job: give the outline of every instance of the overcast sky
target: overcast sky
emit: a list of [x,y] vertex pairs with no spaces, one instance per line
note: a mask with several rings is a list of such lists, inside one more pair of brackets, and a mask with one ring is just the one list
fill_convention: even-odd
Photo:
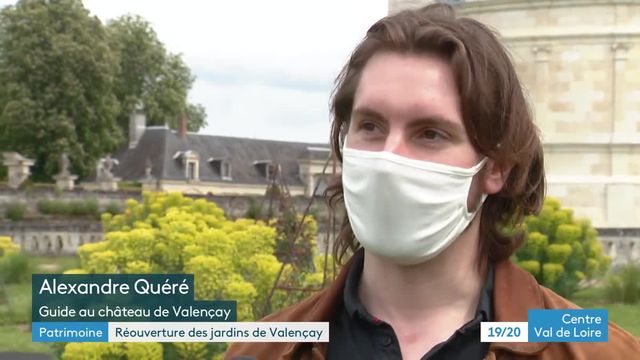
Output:
[[[209,125],[200,132],[210,134],[298,141],[327,142],[329,130],[328,102],[334,79],[350,53],[372,23],[386,15],[389,0],[263,0],[227,1],[187,0],[176,1],[138,0],[83,0],[91,13],[105,21],[128,13],[140,15],[150,22],[169,51],[182,54],[185,61],[195,75],[196,80],[190,94],[190,101],[205,105]],[[0,0],[3,6],[16,1]]]

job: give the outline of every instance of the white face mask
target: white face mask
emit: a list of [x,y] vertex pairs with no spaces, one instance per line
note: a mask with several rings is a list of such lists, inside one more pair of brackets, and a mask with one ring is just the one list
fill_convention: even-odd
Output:
[[376,152],[351,149],[344,146],[343,154],[342,179],[345,203],[352,230],[364,249],[401,265],[412,265],[421,263],[436,256],[450,245],[466,228],[474,217],[486,197],[484,194],[480,204],[474,212],[467,211],[467,200],[473,177],[485,164],[486,158],[470,169],[411,159],[388,152]]

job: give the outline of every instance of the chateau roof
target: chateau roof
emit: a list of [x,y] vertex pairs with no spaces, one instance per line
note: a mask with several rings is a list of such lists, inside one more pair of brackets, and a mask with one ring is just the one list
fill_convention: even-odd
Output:
[[293,142],[187,133],[184,138],[179,137],[178,133],[166,127],[147,127],[135,148],[131,149],[126,145],[111,155],[120,162],[113,170],[114,175],[126,181],[138,181],[144,179],[147,160],[151,160],[152,170],[151,174],[155,179],[170,180],[186,180],[184,164],[176,154],[190,152],[198,154],[199,163],[199,181],[224,181],[209,160],[226,160],[231,166],[231,182],[246,184],[268,184],[267,178],[255,166],[256,162],[269,161],[281,164],[285,182],[290,186],[303,185],[299,175],[299,162],[307,160],[326,160],[330,154],[328,144]]

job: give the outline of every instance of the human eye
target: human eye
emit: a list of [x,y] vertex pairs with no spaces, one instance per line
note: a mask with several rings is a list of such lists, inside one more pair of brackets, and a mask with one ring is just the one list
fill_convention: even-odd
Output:
[[374,133],[380,131],[380,127],[375,121],[367,120],[363,120],[359,121],[358,126],[358,130],[362,131],[366,133]]
[[421,137],[423,140],[431,143],[436,142],[443,141],[447,139],[448,139],[448,135],[443,131],[437,129],[429,128],[430,129],[426,129],[422,132]]

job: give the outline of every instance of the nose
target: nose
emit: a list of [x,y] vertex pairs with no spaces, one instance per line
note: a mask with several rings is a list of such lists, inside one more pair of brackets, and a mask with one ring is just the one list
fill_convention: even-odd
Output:
[[385,140],[384,151],[393,153],[400,156],[409,157],[409,150],[408,145],[406,139],[404,135],[401,131],[391,131]]

